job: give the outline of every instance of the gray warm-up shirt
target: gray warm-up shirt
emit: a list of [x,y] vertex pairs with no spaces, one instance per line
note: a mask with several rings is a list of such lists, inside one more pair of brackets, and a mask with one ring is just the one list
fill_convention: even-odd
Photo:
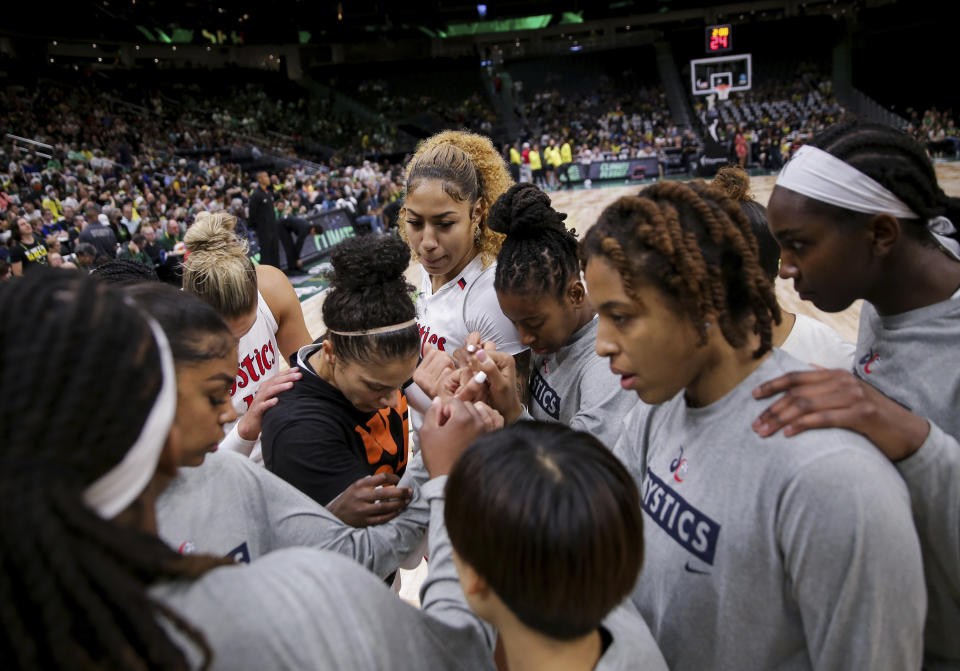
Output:
[[414,498],[401,515],[385,524],[363,528],[354,528],[344,523],[322,506],[292,486],[239,453],[221,450],[207,456],[203,464],[193,468],[181,468],[177,477],[157,501],[158,536],[180,553],[194,552],[228,556],[242,562],[249,562],[276,549],[303,546],[336,551],[355,560],[384,578],[422,548],[429,520],[429,507],[418,487],[427,478],[419,453],[412,459],[400,485],[414,487]]
[[[430,507],[430,571],[421,589],[422,611],[399,600],[381,581],[353,561],[339,554],[307,548],[276,550],[253,563],[214,569],[195,581],[180,581],[154,586],[150,592],[201,631],[213,652],[212,669],[341,669],[346,670],[415,669],[493,670],[494,631],[471,611],[461,590],[443,520],[445,476],[427,482],[420,490]],[[179,631],[165,622],[168,633],[187,653],[194,669],[200,665],[201,654]]]
[[604,619],[602,626],[611,637],[611,641],[593,671],[669,671],[666,663],[645,622],[632,604],[629,601],[617,608]]
[[906,487],[891,464],[864,437],[842,429],[808,431],[793,437],[758,437],[750,424],[772,401],[754,399],[750,392],[762,382],[808,366],[775,349],[754,372],[718,401],[701,408],[688,407],[682,393],[658,407],[639,405],[630,416],[615,451],[640,485],[644,515],[645,562],[633,598],[673,671],[712,669],[791,670],[863,669],[896,671],[920,668],[926,600],[921,557]]
[[896,315],[881,317],[872,305],[865,302],[862,309],[854,371],[856,375],[931,423],[931,433],[918,453],[895,464],[910,490],[914,518],[923,550],[929,607],[925,637],[925,668],[960,668],[960,447],[957,442],[960,438],[960,297],[959,293],[949,300]]
[[563,423],[575,430],[592,434],[608,447],[615,445],[623,427],[623,418],[637,405],[638,399],[634,392],[622,389],[619,378],[611,372],[608,361],[596,354],[595,347],[598,322],[596,317],[575,333],[570,342],[555,353],[543,355],[534,355],[530,383],[530,410],[519,418]]

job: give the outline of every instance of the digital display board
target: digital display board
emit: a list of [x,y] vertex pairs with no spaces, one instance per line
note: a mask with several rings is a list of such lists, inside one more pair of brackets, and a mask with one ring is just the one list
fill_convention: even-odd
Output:
[[711,54],[716,53],[722,53],[731,51],[733,47],[732,32],[732,26],[729,24],[709,26],[706,29],[706,52]]

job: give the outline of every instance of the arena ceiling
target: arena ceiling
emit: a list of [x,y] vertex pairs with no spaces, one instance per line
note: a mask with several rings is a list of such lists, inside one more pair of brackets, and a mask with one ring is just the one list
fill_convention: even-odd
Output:
[[702,0],[573,0],[557,1],[529,0],[489,0],[480,3],[457,0],[405,0],[401,2],[378,0],[275,0],[268,2],[221,0],[174,2],[163,0],[89,0],[74,3],[18,2],[4,9],[5,20],[0,32],[20,37],[99,40],[121,42],[150,41],[171,43],[276,44],[317,41],[360,41],[391,33],[410,33],[442,37],[454,31],[471,31],[481,22],[489,30],[492,21],[506,30],[520,22],[531,22],[530,28],[623,16],[710,7],[712,3]]

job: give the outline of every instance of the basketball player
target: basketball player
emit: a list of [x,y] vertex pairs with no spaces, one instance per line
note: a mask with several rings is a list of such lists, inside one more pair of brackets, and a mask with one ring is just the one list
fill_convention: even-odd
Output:
[[[156,538],[156,497],[173,473],[182,431],[175,426],[177,387],[170,346],[161,328],[125,301],[117,289],[82,275],[40,270],[17,282],[0,284],[0,373],[5,389],[17,379],[24,403],[4,403],[0,412],[4,465],[0,472],[2,551],[6,569],[0,578],[5,614],[0,639],[0,656],[18,668],[66,668],[86,670],[105,668],[390,668],[398,660],[414,660],[424,668],[491,669],[493,633],[466,605],[443,522],[445,476],[462,451],[486,427],[476,408],[452,401],[435,441],[423,444],[432,479],[424,488],[431,510],[431,569],[422,591],[423,612],[390,595],[378,578],[341,555],[303,547],[276,551],[247,566],[209,555],[179,555]],[[41,351],[43,391],[26,389],[19,363]],[[109,365],[112,381],[97,394],[86,393]],[[210,415],[222,416],[223,408],[207,405]]]
[[236,380],[231,389],[232,404],[240,419],[232,424],[220,447],[241,452],[261,464],[260,432],[263,414],[277,403],[276,394],[290,387],[300,376],[299,370],[294,369],[278,374],[280,362],[310,342],[299,301],[289,281],[279,269],[265,265],[254,266],[247,255],[246,244],[235,235],[236,217],[225,212],[201,212],[183,239],[189,254],[184,264],[183,287],[215,308],[239,341]]
[[739,203],[704,183],[661,182],[607,207],[580,245],[587,285],[599,315],[596,352],[607,357],[623,388],[634,390],[643,402],[629,415],[615,452],[631,472],[642,491],[646,561],[632,599],[647,621],[670,669],[895,669],[920,668],[926,600],[920,549],[911,517],[908,492],[892,466],[862,436],[837,428],[793,438],[760,439],[749,426],[764,403],[750,395],[759,382],[805,366],[772,345],[772,325],[781,318],[774,293],[758,262],[754,238]]
[[453,366],[451,353],[465,345],[470,332],[479,332],[483,340],[493,341],[499,350],[515,355],[524,350],[516,330],[500,309],[494,288],[495,261],[503,238],[486,225],[488,212],[494,202],[511,184],[504,161],[488,138],[467,132],[445,131],[425,141],[408,164],[405,181],[406,199],[399,217],[401,233],[421,267],[421,283],[416,303],[423,359],[414,378],[420,390],[411,390],[411,403],[422,413],[437,392],[437,383],[443,371]]
[[[214,451],[223,436],[223,425],[236,419],[228,393],[234,381],[236,340],[213,308],[192,295],[158,283],[140,284],[128,288],[124,293],[156,320],[170,340],[177,378],[178,397],[175,424],[181,435],[177,475],[157,501],[158,535],[181,553],[195,552],[216,554],[248,562],[279,548],[301,546],[333,550],[349,556],[384,578],[417,550],[425,537],[429,516],[428,506],[422,495],[392,524],[351,530],[333,514],[279,478],[238,453],[227,450]],[[381,516],[397,515],[406,503],[403,489],[394,487],[398,480],[394,474],[383,473],[357,480],[345,493],[354,516],[366,516],[375,508]],[[419,455],[412,466],[411,483],[423,484],[427,479]]]
[[[380,514],[375,507],[362,519],[345,515],[339,495],[358,479],[380,473],[392,473],[402,477],[409,458],[407,399],[402,387],[411,377],[419,359],[420,340],[416,322],[416,312],[404,274],[409,264],[410,252],[402,241],[391,235],[374,235],[344,241],[332,252],[332,285],[323,304],[323,320],[328,332],[317,343],[300,348],[295,359],[302,376],[290,390],[279,394],[280,405],[265,416],[263,424],[263,454],[267,468],[353,525],[377,524],[395,515],[392,507]],[[399,498],[409,502],[410,490],[403,490]]]
[[[849,371],[853,366],[855,346],[840,336],[836,331],[814,317],[786,312],[781,304],[781,322],[773,327],[773,346],[778,347],[802,362],[825,368],[837,368]],[[768,229],[766,209],[749,195],[750,179],[744,170],[734,167],[724,167],[719,170],[712,184],[722,189],[731,197],[739,202],[757,240],[760,264],[771,285],[775,284],[780,262],[780,248]]]
[[[496,366],[479,366],[488,377],[486,384],[490,390],[504,390],[505,394],[490,397],[490,404],[502,413],[508,423],[521,418],[563,423],[575,430],[588,432],[609,447],[615,445],[622,429],[622,418],[637,404],[636,395],[620,388],[618,379],[610,371],[607,362],[594,351],[597,325],[596,314],[580,276],[576,235],[564,226],[565,215],[554,210],[547,195],[531,183],[516,184],[495,202],[488,220],[489,228],[507,235],[497,259],[495,286],[501,308],[518,330],[523,344],[532,349],[531,396],[529,413],[523,408],[512,384],[498,384],[494,378],[502,375]],[[467,398],[469,382],[459,398]]]
[[781,277],[792,279],[801,297],[825,311],[840,311],[859,298],[863,299],[854,372],[816,371],[775,379],[757,387],[757,398],[789,391],[758,417],[754,428],[764,437],[780,431],[788,437],[814,427],[841,426],[862,433],[891,459],[911,492],[914,518],[922,543],[929,604],[925,638],[925,668],[956,668],[960,663],[960,530],[956,520],[960,505],[960,355],[960,244],[955,223],[960,221],[960,200],[944,196],[924,148],[907,135],[883,125],[848,120],[830,127],[797,153],[779,176],[770,201],[769,223],[782,248]]
[[[644,621],[629,604],[619,606],[633,589],[643,559],[642,520],[637,489],[629,473],[610,452],[592,436],[554,424],[523,422],[477,439],[454,466],[447,483],[445,518],[463,591],[472,610],[496,627],[503,642],[509,669],[627,670],[666,671],[667,667]],[[433,425],[429,412],[421,441],[429,445]]]

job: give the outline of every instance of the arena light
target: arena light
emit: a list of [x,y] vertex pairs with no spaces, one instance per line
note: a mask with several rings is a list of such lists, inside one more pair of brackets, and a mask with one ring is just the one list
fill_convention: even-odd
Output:
[[487,21],[457,23],[449,24],[446,33],[452,37],[483,34],[503,32],[511,32],[540,29],[548,26],[553,18],[552,13],[533,16]]
[[148,40],[152,42],[156,42],[157,38],[153,34],[151,31],[144,26],[140,25],[135,25],[136,29],[142,33]]
[[487,15],[487,4],[477,4],[477,10],[479,18],[485,18]]

